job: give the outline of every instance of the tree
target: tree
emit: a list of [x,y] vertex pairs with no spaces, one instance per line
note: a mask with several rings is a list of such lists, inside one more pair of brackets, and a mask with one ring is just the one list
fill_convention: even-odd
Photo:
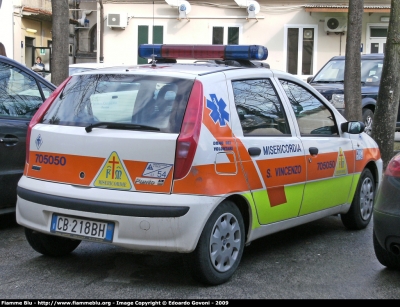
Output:
[[399,105],[400,93],[400,0],[392,0],[391,5],[390,18],[382,73],[372,128],[372,136],[377,143],[380,149],[384,170],[388,163],[393,156],[395,128]]
[[347,120],[362,121],[361,88],[361,55],[360,51],[362,27],[362,17],[364,9],[364,0],[349,0],[348,24],[347,28],[346,47],[345,72],[344,79],[344,95],[346,103],[345,106],[345,114]]
[[69,75],[68,71],[69,61],[68,45],[69,31],[69,9],[68,0],[52,0],[52,45],[51,68],[51,78],[52,82],[56,85],[60,85]]

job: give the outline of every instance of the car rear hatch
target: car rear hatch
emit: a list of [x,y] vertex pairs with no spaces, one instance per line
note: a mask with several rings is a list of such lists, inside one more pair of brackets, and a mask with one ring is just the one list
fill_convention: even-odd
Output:
[[183,118],[194,80],[151,75],[123,74],[92,74],[74,75],[49,108],[40,122],[34,126],[31,133],[29,158],[25,172],[28,177],[49,181],[80,186],[129,191],[144,191],[164,193],[170,193],[172,182],[177,138],[181,128]]

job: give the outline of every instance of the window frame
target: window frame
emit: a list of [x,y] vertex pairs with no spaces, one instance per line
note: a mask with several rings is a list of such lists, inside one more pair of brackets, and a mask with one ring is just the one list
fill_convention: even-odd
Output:
[[[163,44],[165,37],[166,29],[167,29],[166,25],[162,23],[158,24],[142,23],[143,22],[136,24],[136,43],[138,47],[139,45],[139,31],[140,27],[147,27],[147,42],[145,43],[143,41],[143,44],[154,44],[154,43],[159,44]],[[154,27],[162,27],[162,42],[154,42]],[[138,54],[137,55],[137,61],[136,59],[137,64],[146,64],[148,63],[148,59],[146,59],[140,58]]]
[[[299,34],[298,45],[298,57],[297,72],[296,76],[302,78],[300,79],[306,80],[308,76],[314,75],[317,71],[317,59],[318,51],[317,53],[318,41],[318,25],[312,24],[285,24],[284,27],[283,57],[284,63],[284,68],[287,73],[288,60],[287,62],[288,32],[289,29],[294,28],[299,30]],[[302,61],[301,61],[303,54],[303,34],[305,28],[312,28],[314,31],[313,59],[312,64],[312,70],[310,75],[304,75],[301,73],[302,65]]]
[[210,27],[210,44],[214,43],[213,42],[213,31],[214,27],[219,27],[223,28],[223,45],[227,45],[228,37],[228,28],[239,28],[239,32],[238,35],[239,35],[238,39],[238,43],[239,45],[242,44],[243,30],[243,25],[234,23],[231,23],[227,24],[223,24],[225,25],[217,24],[211,24]]

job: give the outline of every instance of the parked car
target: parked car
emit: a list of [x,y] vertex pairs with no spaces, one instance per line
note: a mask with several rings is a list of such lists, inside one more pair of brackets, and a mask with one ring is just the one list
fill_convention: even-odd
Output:
[[69,74],[70,76],[76,73],[82,72],[90,70],[104,68],[109,67],[116,66],[115,64],[111,64],[91,62],[92,63],[82,63],[70,64],[69,67]]
[[[371,132],[373,119],[381,78],[384,56],[384,54],[363,54],[361,57],[361,86],[362,102],[361,100],[363,121],[366,127],[366,133],[370,134]],[[328,61],[315,76],[309,77],[307,81],[309,83],[315,88],[337,108],[340,113],[345,116],[344,83],[345,56],[335,56]],[[399,108],[396,125],[396,131],[400,131],[400,108]]]
[[32,117],[45,99],[49,97],[56,87],[38,74],[25,66],[7,57],[0,56],[0,196],[0,214],[8,213],[15,211],[17,196],[17,184],[23,172],[25,164],[26,145],[25,141],[28,125]]
[[[81,63],[69,64],[69,76],[73,75],[73,74],[90,70],[108,67],[114,66],[113,64],[109,64],[93,62],[88,62],[90,63]],[[50,73],[46,75],[45,78],[47,81],[51,82],[51,73]]]
[[373,211],[373,243],[376,256],[380,263],[390,269],[395,269],[400,270],[400,152],[390,160],[384,174],[382,182],[377,194],[375,207]]
[[[116,245],[131,249],[183,253],[192,276],[203,283],[215,285],[225,282],[233,275],[239,264],[246,244],[266,235],[338,213],[345,227],[356,230],[365,228],[371,220],[375,191],[382,174],[382,161],[377,143],[364,132],[364,123],[356,121],[349,122],[314,88],[290,74],[265,68],[221,65],[216,63],[166,63],[161,61],[140,66],[114,67],[83,72],[69,77],[41,107],[29,125],[27,158],[25,172],[18,185],[17,222],[24,227],[27,240],[33,249],[44,255],[62,256],[73,252],[83,240]],[[140,45],[139,54],[144,58],[191,59],[194,54],[197,58],[233,60],[266,60],[267,49],[261,46],[153,45]]]

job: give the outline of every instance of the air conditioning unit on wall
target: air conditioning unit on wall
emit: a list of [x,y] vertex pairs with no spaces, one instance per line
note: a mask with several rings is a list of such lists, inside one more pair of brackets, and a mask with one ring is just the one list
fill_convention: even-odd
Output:
[[107,26],[111,28],[125,29],[128,23],[128,18],[127,13],[111,13],[107,14]]
[[324,27],[324,31],[327,32],[345,32],[347,29],[347,20],[346,18],[330,17],[325,17]]

